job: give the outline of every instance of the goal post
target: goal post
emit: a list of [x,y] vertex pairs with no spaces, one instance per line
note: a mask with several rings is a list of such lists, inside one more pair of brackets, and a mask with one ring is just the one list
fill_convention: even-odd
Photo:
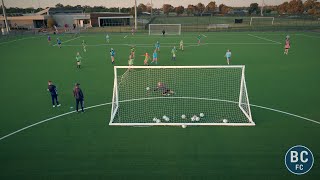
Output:
[[273,25],[274,23],[274,17],[251,17],[250,22],[250,26],[255,25]]
[[245,66],[239,66],[132,66],[114,66],[114,72],[115,72],[111,114],[109,125],[122,126],[179,126],[183,125],[190,126],[254,126],[251,113],[245,78]]
[[165,35],[181,35],[181,24],[149,24],[149,35],[162,35],[162,31],[165,30]]

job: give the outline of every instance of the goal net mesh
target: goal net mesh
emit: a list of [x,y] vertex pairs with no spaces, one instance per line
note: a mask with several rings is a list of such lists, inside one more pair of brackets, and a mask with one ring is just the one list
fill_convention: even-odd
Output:
[[273,25],[274,19],[274,17],[251,17],[250,24],[252,26],[269,26]]
[[[129,70],[125,67],[115,66],[116,75],[115,79],[113,104],[110,125],[181,125],[185,124],[192,125],[255,125],[252,120],[246,87],[244,77],[244,66],[204,67],[185,68],[181,67],[177,68],[171,67],[139,67]],[[158,82],[161,82],[165,88],[169,93],[164,95],[163,91],[158,89]],[[195,116],[199,118],[193,119],[191,118]]]
[[149,35],[162,35],[162,31],[165,30],[165,35],[180,35],[181,33],[181,24],[149,24]]

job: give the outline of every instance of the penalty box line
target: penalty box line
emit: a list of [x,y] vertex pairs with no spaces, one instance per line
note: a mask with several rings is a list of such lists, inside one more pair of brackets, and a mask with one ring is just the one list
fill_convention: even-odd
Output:
[[253,37],[267,41],[272,42],[278,44],[283,44],[280,42],[276,41],[266,38],[263,37],[257,36],[250,34],[246,34],[248,35],[252,37]]

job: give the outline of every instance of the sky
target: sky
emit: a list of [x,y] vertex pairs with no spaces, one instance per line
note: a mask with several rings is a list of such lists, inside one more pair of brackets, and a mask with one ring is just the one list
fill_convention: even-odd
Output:
[[[45,7],[54,7],[56,4],[61,3],[64,5],[86,5],[95,6],[118,7],[132,7],[134,4],[134,0],[62,0],[64,1],[58,0],[4,0],[5,6],[8,7],[18,7],[22,8],[31,7],[37,8],[40,7],[44,8]],[[217,5],[222,3],[229,6],[234,6],[238,7],[247,6],[254,2],[261,4],[262,0],[152,0],[155,8],[162,7],[162,4],[170,4],[176,7],[177,6],[181,5],[185,7],[189,4],[196,4],[200,2],[206,5],[211,1],[215,1]],[[264,0],[266,5],[278,5],[284,2],[290,0]],[[137,0],[137,4],[142,3],[146,4],[151,2],[151,0]]]

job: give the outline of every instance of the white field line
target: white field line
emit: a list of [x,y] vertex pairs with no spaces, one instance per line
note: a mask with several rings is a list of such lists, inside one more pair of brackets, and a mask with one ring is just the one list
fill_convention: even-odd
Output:
[[269,39],[257,36],[250,34],[247,35],[260,39],[265,40],[271,42],[272,42],[279,44],[283,44],[280,42]]
[[[183,43],[186,45],[183,47],[195,46],[212,45],[276,45],[277,43],[243,43],[239,42],[241,43],[230,42],[232,43],[203,43],[199,45],[196,43]],[[128,46],[145,47],[154,47],[154,45],[152,44],[93,44],[91,45],[86,45],[88,46],[95,47],[100,46],[104,46],[108,45],[113,46]],[[160,43],[163,45],[173,45],[177,46],[179,45],[178,41],[177,43]],[[81,46],[83,45],[63,45],[66,47],[74,47]],[[173,47],[171,46],[160,46],[163,47]]]
[[14,42],[24,40],[37,38],[35,37],[25,37],[27,38],[23,38],[10,41],[2,42],[1,41],[0,45],[9,43],[13,43]]
[[[66,113],[49,118],[30,125],[15,131],[0,138],[0,141],[5,139],[13,135],[18,133],[35,126],[64,116],[71,114],[76,112],[77,111],[72,111]],[[287,112],[271,108],[257,105],[251,104],[249,105],[251,106],[268,110],[284,114],[298,118],[320,125],[320,122],[315,120],[294,114]],[[176,99],[187,98],[202,100],[221,101],[231,103],[235,103],[237,104],[239,102],[225,100],[215,99],[202,98],[184,97],[179,97]],[[123,102],[138,101],[152,99],[159,99],[157,98],[142,98],[140,99],[135,99],[119,101],[119,103]],[[108,102],[110,103],[105,103],[87,107],[86,106],[85,110],[97,107],[108,105],[112,104],[112,102]],[[160,97],[163,98],[165,97]]]
[[126,38],[129,36],[127,35],[125,36],[123,37]]
[[206,35],[202,34],[203,37],[208,37]]
[[[63,44],[80,38],[83,36],[80,36],[78,37],[64,41],[62,43],[63,47],[64,45]],[[52,46],[57,46],[57,44],[56,44]]]

